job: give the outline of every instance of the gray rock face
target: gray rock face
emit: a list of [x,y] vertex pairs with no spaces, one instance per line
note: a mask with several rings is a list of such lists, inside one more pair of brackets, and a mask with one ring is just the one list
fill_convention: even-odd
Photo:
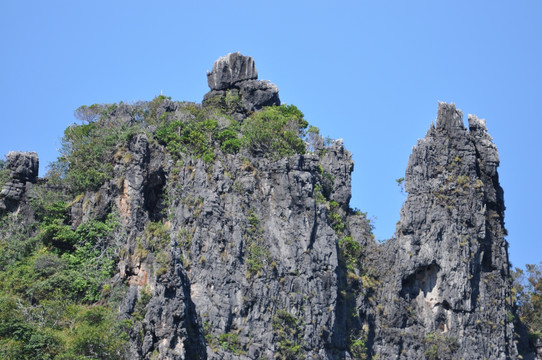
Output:
[[[285,312],[304,325],[290,340],[295,344],[303,345],[303,356],[324,358],[335,349],[345,346],[333,338],[333,329],[339,326],[335,309],[339,308],[337,273],[339,269],[335,231],[329,226],[324,205],[315,203],[315,186],[322,183],[318,171],[318,155],[303,155],[290,157],[276,162],[260,159],[248,162],[240,156],[214,165],[211,173],[202,162],[192,163],[180,171],[175,187],[169,190],[183,196],[169,196],[177,199],[171,211],[172,231],[177,233],[178,245],[182,246],[190,280],[192,299],[207,329],[209,359],[271,359],[281,351],[278,346],[279,330],[275,324],[277,315]],[[220,346],[220,339],[227,334],[235,335],[244,354],[237,354]],[[343,155],[343,159],[329,162],[336,167],[351,163],[350,158]],[[337,145],[336,151],[344,154],[343,146]],[[343,175],[350,178],[350,171]],[[350,197],[349,192],[341,197]]]
[[213,65],[212,71],[207,73],[208,83],[211,90],[224,90],[233,87],[237,82],[248,80],[254,80],[258,78],[258,75],[253,58],[249,56],[244,56],[238,52],[232,53],[218,59]]
[[278,88],[273,84],[267,81],[261,81],[257,80],[258,76],[253,59],[248,56],[244,56],[239,53],[234,53],[220,58],[214,63],[212,71],[207,73],[208,82],[211,91],[204,95],[203,105],[219,105],[224,108],[228,109],[233,113],[239,114],[238,118],[241,119],[248,112],[256,111],[266,106],[280,105],[280,100],[278,94]]
[[[118,270],[108,285],[120,298],[119,317],[131,320],[129,359],[426,359],[518,359],[517,342],[526,343],[513,322],[514,309],[504,224],[504,200],[498,177],[499,156],[483,121],[469,114],[469,130],[464,127],[461,112],[453,105],[440,103],[436,122],[414,149],[406,170],[405,189],[408,193],[397,229],[397,237],[382,244],[375,242],[366,215],[350,210],[352,158],[339,139],[327,147],[322,140],[314,152],[273,160],[244,151],[236,154],[219,154],[211,165],[182,153],[175,159],[150,136],[157,126],[151,126],[132,138],[127,146],[119,149],[112,162],[115,175],[98,190],[87,192],[72,202],[70,221],[73,227],[91,218],[103,219],[114,210],[121,222]],[[241,119],[265,105],[279,104],[277,86],[257,80],[253,59],[236,53],[219,59],[208,76],[211,91],[205,95],[204,105],[225,105],[225,112]],[[37,156],[32,153],[9,153],[8,162],[11,179],[2,192],[0,204],[17,204],[24,199],[26,186],[37,182]],[[111,123],[125,124],[137,120],[130,106],[118,106]],[[158,121],[163,113],[177,114],[180,105],[166,100],[156,113]],[[529,348],[522,353],[524,359],[537,359]]]
[[499,359],[511,359],[518,355],[514,340],[514,325],[509,315],[513,313],[511,292],[511,283],[503,217],[504,213],[503,192],[499,185],[496,169],[499,163],[497,151],[482,120],[469,116],[469,131],[463,127],[461,112],[453,105],[440,103],[436,126],[432,125],[425,138],[419,141],[410,158],[405,177],[405,186],[408,196],[402,210],[396,239],[389,241],[384,251],[390,264],[379,299],[383,309],[375,324],[374,353],[385,359],[420,359],[429,354],[437,354],[440,359],[478,358]]
[[[514,311],[503,217],[504,213],[503,193],[498,181],[499,157],[483,121],[469,115],[469,131],[463,126],[461,113],[452,105],[440,103],[437,121],[415,148],[407,166],[405,188],[409,194],[402,211],[396,238],[381,245],[374,242],[367,219],[349,210],[352,158],[339,140],[313,154],[298,155],[275,161],[242,153],[219,158],[212,166],[186,156],[176,167],[161,146],[149,142],[147,135],[134,136],[129,146],[129,162],[115,164],[115,179],[97,192],[87,195],[72,210],[73,221],[118,208],[126,235],[125,250],[115,282],[129,286],[120,314],[130,318],[146,294],[151,294],[141,322],[134,327],[129,357],[145,359],[264,359],[285,358],[345,359],[368,358],[391,359],[514,359],[518,354],[511,315]],[[148,229],[158,223],[168,235],[166,244],[158,248]],[[358,245],[364,248],[359,258],[347,259]],[[349,249],[341,245],[348,238],[353,242]],[[535,355],[526,353],[524,359],[534,359]]]
[[34,152],[19,152],[11,151],[7,157],[6,168],[9,169],[10,176],[10,180],[5,183],[0,195],[0,210],[8,210],[13,211],[23,199],[27,188],[27,184],[35,184],[38,179],[39,162],[38,155]]

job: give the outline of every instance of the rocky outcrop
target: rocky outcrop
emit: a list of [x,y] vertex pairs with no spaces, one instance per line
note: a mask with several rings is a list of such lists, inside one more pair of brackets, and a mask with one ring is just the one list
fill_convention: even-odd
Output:
[[5,210],[13,211],[17,208],[19,203],[23,200],[27,189],[31,184],[35,184],[38,179],[39,162],[38,155],[34,152],[18,152],[12,151],[7,156],[6,167],[9,171],[9,180],[5,183],[0,195],[0,211]]
[[[290,350],[280,348],[281,332],[287,332],[292,349],[300,348],[297,356],[325,358],[334,351],[346,351],[345,344],[333,339],[334,329],[339,327],[336,310],[339,306],[337,235],[328,222],[325,204],[315,202],[315,188],[322,184],[318,169],[319,157],[315,155],[298,155],[277,162],[236,157],[214,165],[211,173],[202,162],[191,163],[179,172],[177,183],[169,191],[178,194],[170,214],[172,232],[177,233],[178,245],[182,247],[190,279],[192,299],[207,330],[208,358],[213,359],[272,359],[275,355]],[[349,182],[352,167],[350,156],[345,156],[343,146],[338,144],[329,155],[336,161],[329,161],[329,165],[343,170],[344,182]],[[221,340],[229,337],[236,339],[230,350],[221,346]],[[290,323],[277,325],[279,316],[288,316]],[[350,198],[349,187],[346,192],[337,197]]]
[[236,53],[231,53],[218,59],[213,65],[212,71],[207,73],[208,84],[211,90],[225,90],[232,87],[237,83],[242,81],[258,79],[258,75],[253,58],[252,57],[244,56],[238,52]]
[[463,126],[462,113],[452,104],[440,103],[436,125],[432,125],[424,139],[419,140],[410,157],[405,178],[405,189],[408,193],[397,229],[397,238],[389,241],[384,250],[389,261],[388,276],[381,277],[384,283],[379,298],[382,309],[375,324],[374,353],[385,359],[420,359],[424,357],[445,359],[474,358],[511,359],[518,355],[514,341],[513,302],[511,295],[511,282],[504,225],[504,201],[496,170],[499,160],[496,148],[487,132],[485,122],[469,115],[469,131]]
[[[108,282],[104,297],[114,298],[119,317],[128,321],[130,338],[127,359],[516,359],[519,355],[516,343],[526,344],[525,338],[517,326],[505,235],[503,194],[498,177],[499,155],[483,121],[470,114],[468,130],[463,124],[462,113],[452,104],[439,103],[438,118],[412,152],[405,175],[405,189],[408,193],[394,238],[382,244],[375,242],[366,215],[350,209],[352,158],[339,139],[330,144],[318,138],[310,152],[277,159],[243,149],[230,154],[217,150],[209,162],[188,153],[170,153],[170,149],[153,139],[160,121],[184,123],[202,114],[202,105],[177,103],[160,97],[154,107],[120,104],[100,119],[102,127],[138,125],[122,146],[115,147],[111,160],[112,174],[99,189],[79,194],[67,205],[70,212],[65,221],[74,229],[85,221],[106,219],[112,212],[118,215],[116,273]],[[249,113],[268,105],[280,105],[276,85],[258,80],[253,58],[236,53],[219,59],[207,76],[210,89],[202,104],[210,107],[215,126],[239,125],[230,118],[245,122]],[[24,199],[27,187],[37,182],[37,156],[33,153],[9,153],[10,179],[2,192],[0,204],[13,212]],[[524,344],[523,359],[536,358]]]
[[203,105],[218,105],[224,108],[230,109],[237,119],[242,119],[243,114],[258,110],[265,106],[280,105],[280,100],[278,94],[278,88],[273,84],[267,81],[259,81],[257,72],[254,61],[251,57],[242,55],[237,52],[220,58],[214,63],[212,71],[207,73],[208,83],[211,90],[204,96]]

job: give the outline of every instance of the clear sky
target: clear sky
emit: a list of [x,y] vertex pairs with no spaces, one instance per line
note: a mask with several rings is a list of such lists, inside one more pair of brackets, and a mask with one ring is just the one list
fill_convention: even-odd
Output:
[[368,212],[375,220],[377,239],[392,237],[404,198],[394,180],[402,177],[412,148],[425,133],[436,116],[438,101],[454,102],[465,115],[472,113],[487,120],[488,129],[499,149],[501,159],[500,176],[505,195],[511,259],[514,266],[542,262],[542,231],[537,227],[542,221],[541,116],[542,88],[542,0],[501,1],[361,1],[245,1],[237,0],[203,1],[154,1],[98,0],[86,1],[0,0],[0,155],[12,150],[38,151],[43,176],[47,164],[56,158],[59,139],[68,125],[74,122],[73,110],[85,104],[150,100],[162,92],[175,100],[200,101],[208,90],[205,75],[217,58],[235,50],[254,57],[260,78],[270,80],[279,87],[281,101],[299,106],[311,124],[319,127],[324,135],[343,139],[355,159],[352,206]]

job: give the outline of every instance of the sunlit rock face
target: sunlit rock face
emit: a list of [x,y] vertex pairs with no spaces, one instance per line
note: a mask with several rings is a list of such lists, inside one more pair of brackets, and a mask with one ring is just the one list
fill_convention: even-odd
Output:
[[[119,224],[109,243],[100,245],[115,252],[115,270],[104,286],[104,301],[111,298],[119,319],[126,321],[129,336],[126,359],[225,359],[229,360],[282,359],[517,359],[520,346],[524,346],[523,359],[535,359],[520,328],[513,323],[515,317],[504,223],[504,200],[498,177],[499,155],[483,121],[470,114],[465,128],[462,113],[452,104],[439,103],[437,120],[414,148],[405,173],[406,198],[394,238],[382,243],[375,242],[366,214],[350,208],[353,159],[341,140],[327,141],[319,137],[308,151],[278,158],[240,148],[238,152],[222,152],[216,147],[210,162],[177,147],[176,153],[158,140],[160,121],[179,124],[171,132],[212,119],[215,126],[245,127],[252,114],[265,106],[280,105],[277,86],[259,79],[253,58],[236,53],[218,59],[207,76],[210,89],[201,104],[175,102],[159,96],[160,104],[151,111],[125,104],[116,105],[99,120],[107,129],[134,124],[145,127],[126,137],[126,143],[110,152],[111,176],[101,185],[71,197],[61,223],[73,228],[92,220],[103,220],[113,213]],[[9,153],[8,160],[9,177],[0,196],[0,216],[8,210],[32,218],[32,187],[54,186],[38,178],[38,159],[35,153]],[[203,142],[197,131],[185,133],[185,141]],[[153,116],[146,126],[143,116]],[[246,135],[239,131],[236,140]]]
[[504,200],[496,169],[499,163],[498,153],[487,132],[484,121],[469,115],[469,129],[464,128],[462,113],[452,104],[440,103],[436,123],[432,124],[425,138],[419,140],[410,157],[405,177],[405,189],[408,193],[397,228],[397,238],[386,245],[390,260],[389,274],[383,288],[381,301],[386,309],[377,321],[374,351],[383,358],[397,358],[406,359],[423,358],[426,351],[439,350],[439,358],[464,359],[484,358],[499,359],[515,358],[517,351],[514,342],[514,327],[508,314],[512,313],[511,283],[504,225]]
[[23,199],[27,190],[31,185],[36,183],[38,179],[39,161],[37,153],[33,152],[27,152],[11,151],[7,156],[6,167],[9,171],[9,180],[5,183],[3,188],[0,193],[0,211],[5,210],[9,210],[14,211]]
[[236,53],[231,53],[218,59],[213,65],[212,71],[207,73],[208,84],[211,90],[224,90],[232,87],[236,84],[242,81],[258,79],[258,75],[253,58],[248,56],[244,56],[238,52]]

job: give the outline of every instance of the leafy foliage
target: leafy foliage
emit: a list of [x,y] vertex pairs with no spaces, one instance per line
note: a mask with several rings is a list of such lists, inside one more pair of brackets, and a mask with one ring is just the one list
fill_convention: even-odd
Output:
[[362,246],[351,237],[353,236],[345,236],[338,241],[339,249],[339,255],[340,261],[344,262],[345,267],[348,271],[353,273],[360,268],[360,261],[363,251]]
[[330,210],[328,213],[328,218],[333,229],[338,233],[342,233],[345,228],[346,225],[345,225],[343,217],[340,213],[339,204],[334,201],[329,202]]
[[89,190],[94,190],[101,186],[105,181],[111,179],[113,174],[113,157],[118,147],[126,144],[133,134],[130,129],[120,126],[112,126],[105,121],[101,121],[82,125],[72,125],[65,130],[57,166],[56,167],[66,181],[72,193],[77,194]]
[[[115,319],[116,310],[103,302],[102,286],[112,275],[117,259],[118,246],[114,241],[118,223],[112,214],[104,221],[93,220],[83,223],[73,231],[67,223],[68,206],[64,202],[57,200],[49,202],[43,199],[35,207],[38,223],[28,223],[28,219],[22,220],[12,214],[2,219],[0,234],[0,248],[2,252],[0,260],[0,355],[2,359],[122,359],[127,339],[125,324]],[[97,300],[102,300],[103,305],[97,306]]]
[[351,354],[353,358],[359,360],[363,360],[367,359],[366,337],[362,335],[358,335],[357,337],[351,336],[350,338],[349,345],[349,349]]
[[239,337],[239,335],[234,333],[226,333],[220,335],[218,341],[221,348],[227,351],[233,352],[234,354],[239,355],[244,353]]
[[273,332],[277,340],[277,353],[274,357],[283,360],[293,360],[301,358],[301,341],[303,337],[303,324],[302,320],[284,310],[278,310],[273,319]]
[[194,115],[190,120],[176,120],[162,123],[155,133],[156,138],[161,144],[165,145],[169,152],[176,157],[180,157],[183,152],[202,159],[208,163],[213,162],[215,158],[215,147],[218,146],[224,153],[236,153],[241,148],[241,144],[238,134],[238,124],[234,121],[230,119],[230,125],[223,127],[219,126],[219,121],[213,118],[213,114],[208,113],[206,109],[202,109],[194,107],[187,107]]
[[514,273],[514,289],[516,292],[519,316],[522,322],[526,325],[530,335],[535,338],[542,339],[542,263],[537,265],[527,264],[525,271],[517,268]]
[[279,106],[266,107],[260,111],[255,113],[244,121],[242,128],[243,138],[243,145],[246,146],[253,155],[266,156],[273,158],[279,158],[296,154],[302,154],[306,152],[305,143],[301,137],[305,136],[304,131],[307,127],[308,123],[304,118],[302,112],[297,109],[294,105],[283,105]]
[[148,126],[156,124],[159,118],[163,113],[162,104],[169,99],[164,96],[160,96],[149,102],[139,102],[133,105],[123,104],[95,104],[88,106],[84,105],[74,111],[74,116],[81,121],[80,125],[73,124],[65,130],[58,160],[50,166],[50,175],[62,179],[73,195],[89,190],[96,190],[106,181],[112,178],[116,154],[122,149],[126,149],[129,142],[134,135],[145,132]]
[[260,225],[260,221],[254,212],[251,211],[248,218],[249,224],[246,231],[246,248],[247,256],[246,260],[248,267],[248,271],[249,275],[257,274],[269,261],[270,255],[269,251],[263,246],[263,230]]
[[169,226],[161,222],[150,222],[145,229],[143,238],[140,240],[139,245],[142,251],[141,254],[146,254],[150,251],[154,254],[154,258],[157,266],[154,273],[158,276],[165,274],[171,260],[170,253],[166,251],[170,241]]
[[94,104],[89,106],[85,105],[80,107],[74,111],[74,117],[81,121],[82,124],[87,123],[87,124],[95,122],[100,118],[106,107],[105,105],[101,104]]

